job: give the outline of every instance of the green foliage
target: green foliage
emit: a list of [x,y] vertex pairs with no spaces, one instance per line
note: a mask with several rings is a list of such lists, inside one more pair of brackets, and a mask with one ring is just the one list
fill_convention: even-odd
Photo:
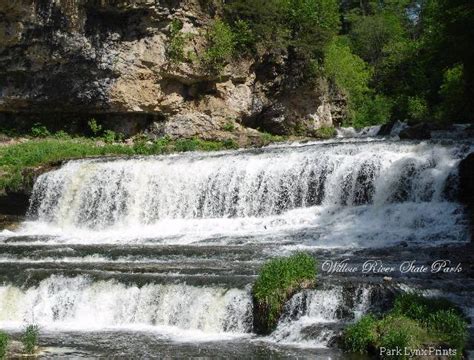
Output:
[[344,348],[352,352],[366,353],[370,346],[376,343],[377,337],[376,326],[377,322],[375,318],[371,315],[367,315],[362,317],[358,322],[347,327],[344,332]]
[[464,112],[465,114],[466,109],[464,93],[464,68],[462,64],[458,64],[453,67],[446,70],[443,75],[443,81],[440,87],[439,93],[442,99],[440,107],[441,117],[453,122],[462,120]]
[[62,130],[59,130],[61,131],[57,131],[54,135],[54,138],[62,140],[70,139],[71,137],[68,133]]
[[118,141],[122,141],[123,139],[123,134],[117,133],[111,130],[105,130],[103,136],[102,134],[102,138],[107,144],[111,144]]
[[242,20],[239,19],[232,24],[232,31],[234,35],[234,42],[235,50],[240,54],[246,54],[251,53],[254,51],[256,40],[255,34],[253,33],[248,21]]
[[410,118],[416,121],[421,121],[425,119],[427,117],[428,113],[428,107],[427,103],[425,99],[417,96],[413,96],[415,97],[408,97],[408,114]]
[[356,105],[352,118],[351,125],[357,128],[362,128],[362,127],[386,123],[390,118],[393,105],[390,99],[382,95],[366,94]]
[[253,286],[252,293],[258,308],[265,312],[265,317],[266,326],[269,330],[275,326],[285,301],[297,290],[314,285],[316,280],[316,262],[312,256],[306,253],[298,253],[289,257],[282,257],[273,259],[264,264],[260,270],[259,275]]
[[39,330],[39,329],[38,325],[35,325],[31,324],[26,327],[23,335],[21,339],[24,349],[25,352],[29,354],[33,354],[36,348],[38,342]]
[[275,135],[271,134],[267,132],[263,132],[262,131],[261,136],[262,145],[267,145],[271,143],[284,141],[285,138],[283,136]]
[[333,127],[327,126],[323,126],[315,131],[315,137],[322,139],[328,139],[333,138],[336,134],[336,129]]
[[208,30],[207,35],[208,46],[203,56],[204,64],[212,71],[219,73],[225,65],[230,60],[234,50],[234,35],[230,26],[226,23],[219,19],[216,19]]
[[[290,54],[289,61],[303,61],[308,65],[312,60],[321,61],[323,57],[323,50],[326,44],[339,29],[338,0],[256,0],[252,1],[242,0],[234,0],[225,5],[226,15],[236,34],[236,47],[242,52],[253,52],[259,55],[268,54],[276,58],[282,54]],[[306,69],[307,65],[301,68]]]
[[88,125],[90,129],[94,136],[100,135],[99,134],[102,130],[102,126],[99,124],[97,122],[93,117],[89,122],[88,120]]
[[235,124],[234,122],[230,121],[227,122],[227,123],[223,125],[222,129],[225,131],[232,132],[236,129]]
[[5,359],[7,351],[9,339],[8,335],[2,332],[0,332],[0,359]]
[[369,90],[368,83],[371,75],[370,70],[365,62],[360,58],[352,53],[350,48],[344,38],[338,38],[329,44],[325,54],[324,65],[325,73],[338,87],[346,92],[349,97],[349,101],[353,103],[359,102]]
[[[466,322],[463,318],[460,310],[447,300],[426,298],[415,293],[405,293],[397,296],[393,308],[386,316],[379,320],[370,315],[362,318],[357,323],[350,326],[344,331],[343,339],[344,346],[347,350],[355,352],[364,352],[382,347],[389,348],[409,348],[413,349],[436,345],[448,345],[452,348],[457,349],[457,357],[461,357],[468,335]],[[409,358],[403,355],[397,359]]]
[[170,25],[170,32],[167,50],[168,57],[172,60],[172,62],[178,63],[182,62],[186,59],[184,51],[184,48],[186,40],[185,37],[181,31],[183,25],[181,21],[177,19],[173,19]]
[[[422,327],[418,322],[406,317],[402,315],[389,315],[378,322],[377,327],[379,335],[379,339],[377,339],[375,344],[378,348],[383,347],[390,349],[398,348],[403,349],[407,348],[414,349],[420,348],[424,344],[430,343],[431,339],[428,334],[427,330]],[[384,358],[409,359],[409,356],[404,354],[400,355],[394,355],[392,354]]]
[[49,130],[43,125],[39,123],[35,123],[31,129],[31,133],[33,137],[43,138],[49,136],[50,134]]

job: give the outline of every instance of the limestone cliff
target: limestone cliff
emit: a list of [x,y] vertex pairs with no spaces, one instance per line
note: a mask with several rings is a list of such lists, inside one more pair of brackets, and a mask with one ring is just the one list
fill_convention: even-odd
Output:
[[172,61],[169,55],[170,31],[172,20],[179,19],[186,39],[185,52],[198,54],[206,44],[205,30],[220,11],[205,1],[193,0],[18,0],[12,1],[0,0],[0,121],[4,123],[12,122],[29,124],[33,121],[49,121],[55,126],[82,127],[93,116],[110,128],[131,135],[142,129],[152,136],[189,137],[198,136],[205,139],[234,139],[245,145],[258,135],[256,128],[278,134],[297,133],[310,136],[318,127],[331,125],[342,116],[344,100],[332,91],[324,78],[311,85],[297,84],[289,88],[282,85],[291,74],[283,57],[281,63],[265,63],[264,59],[239,59],[229,63],[218,73],[209,72],[195,61]]

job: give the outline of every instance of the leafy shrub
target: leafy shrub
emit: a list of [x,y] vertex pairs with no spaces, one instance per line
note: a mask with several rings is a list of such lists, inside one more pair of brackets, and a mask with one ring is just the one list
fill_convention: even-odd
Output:
[[204,63],[211,71],[220,72],[224,66],[230,59],[234,50],[234,35],[229,25],[217,18],[213,23],[207,33],[207,37],[208,45],[203,57]]
[[439,93],[440,93],[442,100],[440,107],[441,116],[444,120],[457,121],[463,120],[463,114],[466,110],[467,106],[466,102],[466,96],[464,92],[465,87],[464,82],[464,66],[458,64],[446,70],[443,75],[443,81],[440,87]]
[[31,129],[31,133],[33,137],[43,138],[51,135],[48,129],[43,125],[39,123],[35,123]]
[[376,319],[371,315],[366,315],[360,319],[357,323],[351,325],[345,329],[344,336],[344,347],[348,350],[353,352],[366,353],[369,348],[374,345],[377,339],[376,324]]
[[181,21],[177,19],[173,19],[170,25],[170,33],[169,40],[167,48],[167,52],[168,56],[172,61],[176,63],[183,62],[185,59],[184,49],[185,43],[185,38],[181,31],[183,25]]
[[109,144],[111,144],[117,141],[122,141],[123,139],[123,135],[119,133],[117,133],[111,130],[105,130],[103,135],[102,137],[105,142]]
[[316,262],[311,255],[304,253],[298,253],[289,257],[282,257],[272,259],[263,265],[260,271],[257,279],[253,286],[252,292],[254,301],[257,311],[257,320],[259,323],[260,332],[267,333],[271,331],[276,325],[284,304],[295,292],[303,288],[314,286],[316,279]]
[[33,354],[38,343],[39,329],[38,325],[35,325],[31,324],[27,326],[21,339],[24,349],[25,352],[29,354]]
[[62,130],[58,131],[53,136],[57,139],[63,140],[70,139],[71,137],[68,133]]
[[336,131],[334,127],[328,126],[323,126],[315,131],[315,137],[322,139],[328,139],[332,138],[336,135]]
[[97,122],[93,117],[89,122],[88,120],[88,125],[90,129],[94,136],[97,136],[102,130],[102,126],[99,124]]
[[284,140],[284,137],[279,135],[274,135],[267,132],[262,132],[260,136],[263,145],[267,145],[274,142],[279,142]]
[[235,129],[235,124],[231,121],[230,121],[225,124],[224,125],[222,128],[224,131],[233,132]]
[[239,146],[237,142],[235,140],[231,139],[227,139],[223,141],[222,144],[225,149],[237,149]]
[[421,121],[425,119],[427,117],[428,113],[428,107],[427,103],[425,99],[417,96],[414,97],[410,97],[409,96],[407,105],[408,109],[408,114],[410,118],[416,121]]
[[6,356],[8,345],[9,339],[8,335],[2,332],[0,332],[0,359],[4,359]]
[[352,121],[349,123],[356,128],[361,128],[368,126],[387,123],[390,118],[393,105],[391,100],[381,95],[372,96],[371,94],[365,94],[353,107]]

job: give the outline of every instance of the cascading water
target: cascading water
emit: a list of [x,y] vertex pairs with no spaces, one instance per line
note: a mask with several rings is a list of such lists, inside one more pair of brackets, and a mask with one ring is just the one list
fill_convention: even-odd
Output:
[[[16,328],[33,321],[50,331],[76,330],[82,332],[127,329],[158,332],[178,341],[246,339],[243,346],[237,346],[243,357],[260,354],[262,343],[317,348],[326,347],[345,324],[358,318],[374,305],[375,296],[371,285],[354,285],[354,278],[345,279],[344,274],[322,275],[326,288],[300,292],[290,300],[274,333],[255,342],[252,333],[252,303],[250,287],[262,262],[271,257],[302,249],[312,252],[319,259],[342,259],[354,253],[383,254],[387,261],[397,262],[400,258],[383,249],[405,246],[408,259],[423,248],[441,249],[445,243],[464,244],[469,240],[463,207],[455,201],[458,162],[473,148],[469,144],[383,141],[371,139],[343,141],[275,146],[264,149],[205,154],[199,153],[126,159],[92,159],[71,161],[56,170],[43,174],[35,183],[27,221],[15,232],[2,231],[0,238],[0,327]],[[366,282],[354,275],[359,284]]]

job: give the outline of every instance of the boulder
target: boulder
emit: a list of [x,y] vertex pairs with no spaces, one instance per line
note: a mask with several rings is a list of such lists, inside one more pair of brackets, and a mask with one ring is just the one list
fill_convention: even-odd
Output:
[[400,139],[413,140],[424,140],[429,139],[431,138],[431,134],[429,126],[425,123],[420,123],[402,130],[399,134]]

